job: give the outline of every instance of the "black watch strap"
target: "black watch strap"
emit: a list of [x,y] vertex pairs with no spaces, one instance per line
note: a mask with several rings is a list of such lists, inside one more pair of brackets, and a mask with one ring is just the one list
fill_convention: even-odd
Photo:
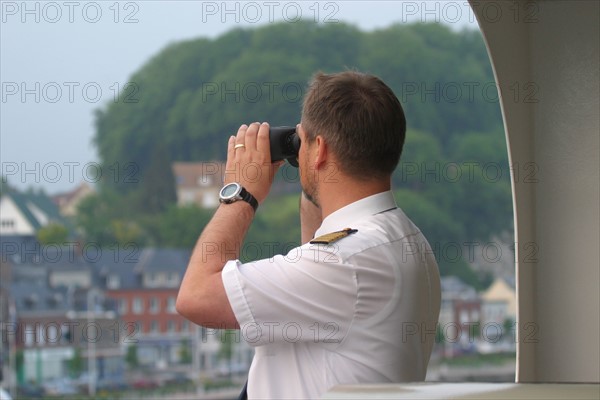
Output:
[[241,191],[240,192],[240,196],[241,198],[252,206],[255,212],[256,212],[257,209],[259,204],[255,197],[244,188],[242,187]]

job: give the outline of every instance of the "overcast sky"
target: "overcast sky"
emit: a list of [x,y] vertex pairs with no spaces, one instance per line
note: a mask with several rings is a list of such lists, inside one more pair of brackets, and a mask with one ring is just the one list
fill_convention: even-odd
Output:
[[244,26],[249,27],[284,21],[291,24],[300,17],[322,23],[349,22],[366,31],[386,27],[393,23],[421,21],[446,23],[456,29],[467,27],[478,28],[474,16],[466,1],[298,1],[294,2],[274,1],[239,2],[207,1],[86,1],[68,0],[51,2],[43,1],[7,1],[1,0],[0,61],[0,79],[2,86],[0,109],[0,154],[1,172],[16,188],[41,187],[51,194],[71,189],[82,181],[94,182],[97,175],[97,155],[92,143],[94,110],[111,101],[136,70],[169,43],[200,37],[215,37],[235,27]]

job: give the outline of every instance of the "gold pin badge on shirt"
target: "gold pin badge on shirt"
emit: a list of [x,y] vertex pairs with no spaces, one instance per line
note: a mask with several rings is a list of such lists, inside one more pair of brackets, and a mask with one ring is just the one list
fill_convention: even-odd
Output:
[[345,228],[343,230],[326,234],[318,237],[310,241],[310,244],[330,244],[345,237],[358,231],[357,229]]

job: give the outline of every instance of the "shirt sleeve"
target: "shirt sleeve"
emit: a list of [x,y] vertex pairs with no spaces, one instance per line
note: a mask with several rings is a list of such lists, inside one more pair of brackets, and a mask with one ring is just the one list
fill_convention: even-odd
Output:
[[222,278],[227,295],[240,327],[242,337],[253,347],[278,342],[292,342],[309,341],[334,344],[342,341],[353,319],[357,296],[356,274],[351,264],[344,263],[335,246],[313,245],[307,244],[292,250],[287,254],[243,264],[236,260],[227,262],[222,272]]

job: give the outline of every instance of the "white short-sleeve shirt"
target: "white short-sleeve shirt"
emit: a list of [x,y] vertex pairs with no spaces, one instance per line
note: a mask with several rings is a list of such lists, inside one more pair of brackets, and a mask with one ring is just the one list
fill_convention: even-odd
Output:
[[325,219],[316,233],[315,237],[347,228],[356,229],[355,233],[329,244],[306,244],[291,250],[288,254],[243,264],[238,261],[229,261],[224,267],[222,277],[227,295],[240,327],[242,338],[255,348],[255,355],[249,372],[248,398],[319,398],[334,385],[343,384],[423,381],[434,340],[440,305],[440,286],[438,268],[430,246],[419,230],[396,205],[391,192],[384,192],[360,200],[334,212]]

